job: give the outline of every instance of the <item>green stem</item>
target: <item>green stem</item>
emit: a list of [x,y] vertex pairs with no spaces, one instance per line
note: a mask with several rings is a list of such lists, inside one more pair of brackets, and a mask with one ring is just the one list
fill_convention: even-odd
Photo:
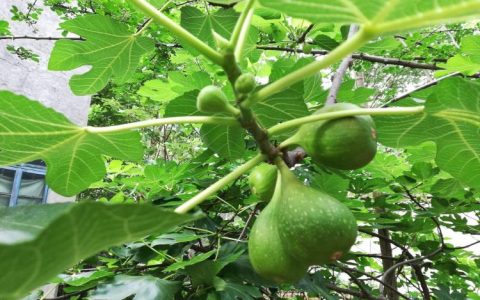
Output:
[[372,36],[372,35],[362,29],[355,35],[355,36],[342,44],[318,61],[313,62],[306,66],[291,73],[263,88],[244,102],[244,106],[250,106],[257,102],[262,101],[275,94],[280,92],[297,83],[317,73],[321,70],[339,61],[364,45]]
[[158,126],[169,124],[215,124],[221,123],[230,124],[237,124],[237,122],[234,118],[224,117],[195,116],[191,116],[187,117],[176,117],[159,119],[155,119],[114,126],[104,127],[85,127],[86,131],[90,133],[114,133],[143,128],[149,127]]
[[202,54],[216,64],[223,65],[223,57],[220,53],[213,49],[181,26],[170,19],[145,0],[129,0],[133,3],[143,12],[154,20],[158,23],[164,26],[169,30],[176,36],[193,47]]
[[[141,29],[136,33],[135,32],[135,36],[139,36],[140,35],[153,23],[153,19],[151,17],[151,19],[147,21]],[[158,10],[161,12],[163,12],[173,1],[174,0],[169,0]]]
[[234,53],[237,53],[239,47],[242,48],[245,41],[241,41],[242,37],[242,32],[248,31],[250,25],[251,15],[253,12],[253,7],[256,0],[249,0],[246,5],[239,18],[236,24],[230,40],[230,46],[235,49]]
[[289,130],[293,128],[299,127],[304,124],[318,121],[352,116],[361,115],[393,116],[394,115],[406,115],[422,113],[426,107],[423,106],[419,106],[415,107],[406,107],[384,108],[362,109],[358,109],[341,111],[318,114],[296,119],[279,124],[272,127],[267,130],[270,135],[275,135]]
[[261,162],[265,160],[266,156],[259,154],[253,158],[237,168],[232,172],[227,175],[198,194],[186,202],[175,209],[175,213],[176,212],[181,214],[186,213],[203,202],[209,197],[217,192],[254,167]]
[[467,18],[466,14],[471,12],[470,16],[475,16],[480,9],[480,2],[476,1],[472,1],[468,2],[464,2],[459,4],[456,3],[449,7],[443,7],[440,11],[434,10],[424,13],[416,15],[412,17],[406,17],[372,26],[371,32],[380,35],[391,32],[397,32],[422,27],[435,25],[439,23],[446,22],[461,21]]

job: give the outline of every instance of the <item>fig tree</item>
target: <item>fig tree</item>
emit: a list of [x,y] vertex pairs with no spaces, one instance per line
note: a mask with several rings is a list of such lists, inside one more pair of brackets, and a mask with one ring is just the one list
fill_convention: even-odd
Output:
[[228,100],[226,96],[220,88],[216,86],[210,85],[212,86],[207,86],[202,89],[197,97],[197,109],[202,112],[213,113],[217,113],[224,112],[228,111]]
[[[377,136],[374,122],[370,116],[353,116],[309,123],[301,126],[296,134],[288,140],[288,144],[297,144],[304,148],[307,153],[311,156],[314,162],[320,165],[345,170],[351,170],[360,168],[366,165],[374,158],[377,148]],[[356,109],[360,109],[358,106],[347,103],[339,103],[325,107],[313,113],[318,114],[341,111]]]
[[262,163],[255,167],[252,171],[249,176],[249,183],[253,194],[263,201],[269,201],[272,197],[274,192],[277,175],[277,168],[273,165]]

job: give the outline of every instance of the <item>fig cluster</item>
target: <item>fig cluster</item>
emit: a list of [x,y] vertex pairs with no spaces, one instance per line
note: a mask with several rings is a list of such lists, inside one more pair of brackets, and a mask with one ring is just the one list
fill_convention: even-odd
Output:
[[[252,266],[261,276],[278,283],[294,283],[305,275],[309,266],[325,264],[339,259],[349,250],[356,240],[357,232],[356,220],[350,210],[342,203],[328,194],[305,185],[297,179],[280,158],[275,166],[264,163],[256,167],[250,175],[249,180],[253,192],[263,201],[269,201],[266,207],[259,215],[252,228],[249,239],[249,255]],[[374,158],[377,148],[377,139],[375,125],[370,116],[363,115],[342,117],[342,112],[361,109],[358,106],[346,103],[340,103],[319,109],[315,114],[338,112],[340,117],[305,124],[290,138],[283,145],[300,145],[317,165],[344,170],[358,169],[366,165]]]
[[273,195],[269,203],[257,218],[251,230],[248,244],[250,261],[255,271],[263,277],[278,283],[295,282],[302,278],[306,273],[309,266],[323,264],[337,260],[348,251],[354,243],[357,235],[357,227],[355,218],[346,206],[333,197],[321,191],[306,186],[298,180],[283,162],[280,166]]

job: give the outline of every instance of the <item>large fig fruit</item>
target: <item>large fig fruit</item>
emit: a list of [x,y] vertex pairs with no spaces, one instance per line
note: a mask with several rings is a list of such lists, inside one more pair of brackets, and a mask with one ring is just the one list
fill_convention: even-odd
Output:
[[355,242],[357,231],[356,220],[348,208],[336,199],[322,192],[306,186],[301,183],[283,162],[279,161],[277,165],[279,170],[272,199],[258,217],[252,228],[249,239],[249,256],[253,267],[261,276],[276,282],[296,282],[306,273],[308,266],[322,264],[334,261],[347,252]]
[[[374,158],[377,148],[377,137],[374,122],[370,116],[354,116],[309,123],[301,126],[298,131],[293,137],[289,139],[288,144],[296,144],[301,146],[312,157],[314,162],[320,165],[345,170],[351,170],[360,168],[366,165]],[[339,103],[319,109],[313,114],[318,114],[355,109],[361,109],[354,104],[344,103]]]
[[280,168],[281,188],[281,193],[276,212],[276,225],[285,249],[289,254],[301,262],[310,265],[322,264],[335,261],[347,253],[356,240],[357,232],[356,220],[350,210],[343,204],[333,197],[321,191],[306,186],[298,180],[285,164]]
[[308,266],[298,261],[287,253],[281,240],[278,230],[276,213],[279,200],[280,193],[277,193],[268,205],[260,214],[257,218],[250,232],[248,245],[250,261],[255,271],[263,277],[277,283],[296,282],[302,278],[305,274]]

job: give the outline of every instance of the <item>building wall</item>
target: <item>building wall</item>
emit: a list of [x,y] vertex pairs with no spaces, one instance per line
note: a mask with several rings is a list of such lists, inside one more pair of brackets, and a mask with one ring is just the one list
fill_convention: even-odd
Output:
[[[54,45],[54,41],[43,41],[25,39],[21,40],[0,40],[0,90],[8,90],[28,97],[37,100],[63,114],[77,125],[86,125],[91,97],[79,97],[72,94],[68,84],[69,79],[73,74],[86,72],[86,68],[79,69],[72,72],[63,72],[49,71],[47,67],[50,53]],[[21,11],[26,12],[27,4],[32,1],[0,0],[0,20],[7,20],[10,24],[10,30],[14,36],[60,37],[62,33],[59,29],[60,18],[53,12],[46,8],[36,24],[30,26],[23,22],[11,21],[11,6],[16,5]],[[16,47],[22,46],[33,51],[41,58],[39,63],[29,60],[23,60],[6,50],[6,46],[10,44]],[[48,199],[48,203],[70,201],[74,198],[65,198],[50,190]]]

